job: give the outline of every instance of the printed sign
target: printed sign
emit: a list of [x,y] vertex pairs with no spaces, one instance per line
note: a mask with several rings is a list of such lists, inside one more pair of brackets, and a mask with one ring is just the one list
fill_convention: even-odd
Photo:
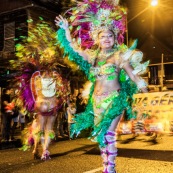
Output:
[[173,92],[156,92],[152,93],[145,93],[135,94],[134,96],[133,111],[137,112],[137,116],[135,120],[126,121],[126,122],[122,121],[119,125],[118,132],[124,134],[131,133],[135,133],[156,132],[162,132],[160,133],[167,132],[173,132]]
[[142,114],[147,114],[150,116],[154,116],[152,115],[159,116],[158,118],[162,118],[173,119],[173,92],[155,92],[153,93],[148,93],[136,94],[134,95],[134,99],[133,110],[138,112],[138,117],[139,119]]

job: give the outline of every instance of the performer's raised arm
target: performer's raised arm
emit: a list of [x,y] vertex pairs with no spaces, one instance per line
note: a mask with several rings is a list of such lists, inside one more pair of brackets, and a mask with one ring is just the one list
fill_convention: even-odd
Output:
[[70,45],[73,49],[73,50],[79,54],[79,55],[83,57],[83,59],[88,61],[88,57],[87,53],[84,52],[86,51],[80,50],[80,48],[76,46],[71,37],[70,31],[69,29],[69,25],[67,19],[62,17],[60,14],[58,17],[57,15],[55,22],[56,26],[58,26],[64,30],[65,32],[66,39],[67,39],[70,44]]

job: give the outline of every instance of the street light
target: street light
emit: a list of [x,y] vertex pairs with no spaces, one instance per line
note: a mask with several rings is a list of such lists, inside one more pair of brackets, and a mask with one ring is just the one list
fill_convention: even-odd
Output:
[[164,54],[162,52],[161,59],[161,77],[160,75],[161,79],[160,77],[161,90],[163,90],[163,84],[164,70],[164,63],[163,65],[164,58]]
[[133,17],[127,21],[127,16],[126,19],[126,43],[128,47],[128,24],[142,14],[150,8],[152,7],[150,6],[155,7],[158,5],[158,0],[151,0],[150,4],[144,9],[137,14]]
[[156,6],[158,5],[158,0],[152,0],[151,2],[151,6],[155,7]]
[[[161,92],[163,89],[163,85],[164,87],[163,83],[164,71],[164,62],[163,64],[164,60],[164,55],[162,52],[161,59],[161,71],[160,78]],[[158,4],[158,0],[152,0],[151,2],[151,6],[156,7]]]
[[152,7],[150,6],[154,7],[158,5],[158,0],[151,0],[150,5],[149,5],[144,9],[141,11],[136,15],[129,20],[128,19],[128,23],[129,23],[142,14],[150,8]]
[[[159,0],[150,0],[147,7],[145,8],[129,20],[127,22],[127,17],[126,20],[126,29],[127,27],[126,34],[126,42],[127,46],[129,46],[128,43],[129,45],[128,36],[128,24],[138,17],[142,14],[149,9],[152,9],[154,12],[156,8],[159,4]],[[164,71],[163,60],[164,56],[162,53],[161,71],[161,88],[163,88],[163,77]]]

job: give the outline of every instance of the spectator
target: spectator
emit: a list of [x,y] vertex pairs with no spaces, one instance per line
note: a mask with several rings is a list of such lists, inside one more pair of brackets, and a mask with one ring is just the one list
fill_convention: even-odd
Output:
[[25,118],[27,114],[27,111],[24,107],[20,109],[19,112],[19,117],[20,129],[21,131],[24,130],[25,124]]
[[64,114],[65,110],[64,112],[64,106],[62,106],[59,110],[58,108],[57,117],[57,121],[56,119],[57,123],[57,127],[56,136],[59,136],[64,137],[64,127],[63,129],[64,121]]
[[12,118],[13,124],[11,130],[11,140],[15,140],[14,136],[16,131],[17,126],[19,126],[21,131],[24,130],[25,124],[25,117],[27,113],[26,109],[24,108],[20,108],[16,114],[16,116],[12,116],[15,118]]
[[77,96],[76,101],[76,113],[79,113],[84,112],[85,108],[85,103],[82,97],[82,95],[80,92]]
[[19,120],[18,114],[16,117],[12,118],[13,124],[11,128],[11,140],[15,140],[14,135],[15,135],[15,131],[17,127],[18,123],[18,118]]
[[68,107],[67,108],[68,122],[68,129],[69,139],[71,139],[70,134],[70,132],[71,124],[75,123],[73,121],[74,114],[76,113],[76,109],[74,103],[72,102],[70,102]]
[[11,101],[10,97],[11,91],[10,89],[4,89],[3,92],[1,100],[1,104],[2,120],[2,141],[9,141],[10,135],[11,123],[13,112],[14,104],[11,104],[10,101]]

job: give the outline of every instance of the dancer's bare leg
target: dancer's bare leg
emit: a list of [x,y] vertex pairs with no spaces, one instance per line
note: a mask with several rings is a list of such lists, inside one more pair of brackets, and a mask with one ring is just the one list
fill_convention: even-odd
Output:
[[113,120],[108,130],[111,131],[115,131],[116,130],[121,118],[122,118],[123,114],[120,115]]
[[50,159],[50,155],[49,157],[50,154],[48,150],[50,142],[51,142],[51,138],[50,136],[52,132],[53,134],[53,128],[56,117],[57,116],[47,116],[45,127],[45,134],[44,138],[45,136],[43,147],[43,153],[41,158],[42,160],[46,160]]
[[38,114],[36,119],[33,121],[32,125],[33,131],[34,143],[34,147],[33,151],[34,157],[35,159],[39,158],[38,149],[38,145],[40,141],[40,136],[39,134],[42,130],[43,132],[43,125],[41,124],[44,124],[44,120],[43,122],[41,114]]
[[39,117],[40,129],[40,140],[42,145],[42,149],[44,147],[45,139],[45,131],[47,120],[47,116],[42,116],[40,113]]
[[53,133],[53,128],[56,117],[57,116],[50,116],[47,118],[47,122],[45,128],[45,141],[43,149],[46,150],[47,150],[51,141],[50,134],[51,133]]

